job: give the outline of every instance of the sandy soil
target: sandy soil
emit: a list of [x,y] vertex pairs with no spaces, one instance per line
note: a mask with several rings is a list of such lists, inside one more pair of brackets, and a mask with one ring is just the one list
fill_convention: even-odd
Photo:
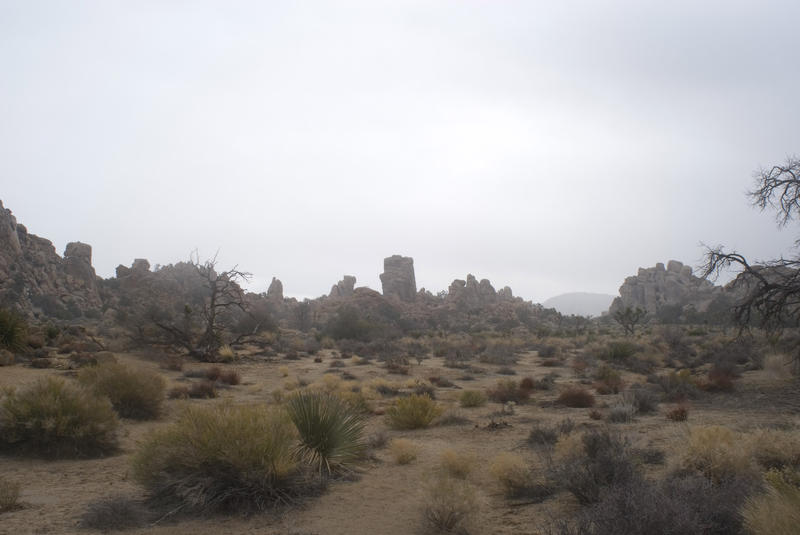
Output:
[[[513,451],[537,463],[536,453],[524,444],[533,421],[554,422],[569,417],[578,425],[603,425],[590,419],[588,410],[551,406],[556,392],[536,392],[531,403],[516,407],[514,414],[500,414],[501,405],[492,403],[478,409],[458,409],[455,399],[461,388],[480,389],[493,385],[500,377],[495,366],[477,364],[488,372],[471,381],[462,381],[463,371],[445,368],[438,358],[411,365],[410,377],[426,378],[435,375],[451,379],[457,387],[437,389],[437,399],[470,420],[462,425],[439,426],[417,431],[394,431],[387,428],[381,415],[370,417],[368,432],[385,432],[388,438],[405,437],[422,446],[418,459],[408,465],[396,465],[386,449],[376,450],[375,459],[362,464],[357,480],[334,482],[324,495],[288,511],[249,516],[221,516],[164,522],[127,533],[180,534],[200,535],[221,533],[350,535],[361,533],[393,535],[422,533],[423,486],[435,471],[442,449],[449,448],[472,451],[480,461],[473,480],[480,493],[480,514],[474,532],[518,535],[539,533],[548,520],[568,513],[578,506],[568,494],[562,492],[540,504],[517,504],[504,498],[488,472],[488,463],[498,452]],[[168,424],[182,401],[169,401],[166,415],[158,422],[123,421],[121,453],[111,457],[91,460],[47,461],[0,456],[0,474],[22,484],[24,508],[0,516],[0,534],[88,533],[77,525],[88,504],[112,495],[143,496],[142,489],[129,479],[129,458],[138,441],[149,431]],[[795,385],[767,379],[763,372],[750,372],[741,380],[738,393],[712,396],[693,404],[689,424],[721,424],[743,430],[762,425],[772,425],[798,421],[800,402]],[[241,402],[270,402],[272,391],[283,389],[282,366],[289,366],[289,377],[299,377],[313,383],[329,371],[330,355],[325,355],[322,364],[310,360],[250,359],[221,367],[239,370],[244,384],[220,391],[222,398],[191,403],[218,403],[223,398]],[[673,453],[685,438],[687,425],[668,421],[663,414],[668,406],[663,403],[658,414],[637,417],[635,422],[615,426],[627,432],[637,445],[657,447]],[[25,385],[45,375],[68,375],[72,372],[35,369],[18,365],[0,369],[0,387]],[[572,371],[567,367],[543,368],[535,353],[528,353],[516,365],[517,378],[527,376],[540,377],[554,371],[560,375],[559,382],[575,380]],[[379,377],[402,381],[409,377],[389,375],[377,364],[361,366],[347,362],[345,370],[363,381]],[[182,372],[161,370],[156,363],[132,354],[117,354],[119,360],[159,370],[173,386],[185,382]],[[486,428],[491,421],[503,421],[510,425],[494,430]],[[391,398],[373,403],[378,410],[391,403]],[[611,402],[614,396],[599,396],[600,403]],[[191,364],[183,369],[204,368],[209,365]]]

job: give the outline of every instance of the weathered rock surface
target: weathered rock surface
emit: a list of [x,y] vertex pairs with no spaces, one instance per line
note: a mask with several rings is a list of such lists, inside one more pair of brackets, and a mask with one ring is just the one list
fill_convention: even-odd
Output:
[[352,296],[353,294],[356,281],[356,277],[348,275],[344,275],[342,280],[338,281],[331,289],[329,297],[336,298],[344,298]]
[[657,315],[667,307],[684,308],[691,307],[700,312],[705,312],[714,299],[723,290],[707,280],[694,276],[691,267],[671,259],[665,268],[664,263],[658,263],[652,268],[640,268],[637,275],[626,278],[619,291],[620,295],[612,303],[609,309],[609,314],[627,308],[640,308],[653,315]]
[[413,262],[413,258],[394,255],[384,259],[384,272],[380,274],[383,295],[387,297],[397,297],[402,301],[409,302],[414,301],[417,292]]
[[74,318],[89,313],[94,314],[98,312],[102,304],[98,290],[97,278],[91,263],[91,246],[78,242],[73,242],[67,245],[64,258],[60,257],[50,241],[28,233],[24,226],[17,223],[10,210],[4,208],[0,200],[0,305],[14,308],[27,315],[37,316],[42,315],[66,319]]
[[456,279],[450,284],[446,298],[447,302],[456,304],[457,306],[469,308],[477,308],[493,304],[501,300],[509,300],[513,299],[513,294],[510,288],[506,287],[501,290],[502,295],[495,290],[488,279],[481,279],[479,282],[472,274],[468,274],[466,280]]
[[271,301],[282,302],[284,298],[283,291],[283,286],[281,281],[275,277],[273,277],[267,291],[267,299]]

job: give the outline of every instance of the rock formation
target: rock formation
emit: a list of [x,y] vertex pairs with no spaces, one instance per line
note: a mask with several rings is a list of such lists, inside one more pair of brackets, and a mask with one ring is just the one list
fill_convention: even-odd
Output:
[[342,280],[341,280],[336,284],[332,286],[329,297],[334,298],[344,298],[352,296],[353,294],[356,281],[356,277],[348,275],[344,275]]
[[[462,307],[475,308],[493,304],[501,300],[501,294],[498,294],[488,279],[481,279],[479,282],[472,274],[468,274],[466,280],[456,279],[450,284],[446,298],[446,301]],[[506,287],[502,291],[502,300],[510,300],[514,298],[510,288]]]
[[628,307],[640,308],[653,315],[657,315],[667,307],[681,309],[690,306],[699,312],[704,312],[722,289],[705,280],[692,275],[692,268],[672,259],[665,267],[662,262],[651,268],[640,268],[637,275],[626,278],[619,291],[620,296],[614,299],[608,312],[613,313]]
[[69,243],[66,248],[64,258],[60,257],[50,241],[28,233],[26,228],[17,222],[10,210],[4,208],[0,200],[0,305],[14,308],[22,313],[35,316],[40,315],[69,319],[86,314],[98,314],[102,304],[98,290],[96,274],[91,264],[91,246],[78,242]]
[[394,255],[384,259],[384,272],[380,274],[383,295],[387,297],[396,297],[403,301],[409,302],[414,301],[417,292],[416,285],[413,262],[413,258]]
[[275,277],[273,277],[267,291],[267,299],[271,301],[278,302],[282,302],[284,299],[283,290],[283,286],[281,281]]

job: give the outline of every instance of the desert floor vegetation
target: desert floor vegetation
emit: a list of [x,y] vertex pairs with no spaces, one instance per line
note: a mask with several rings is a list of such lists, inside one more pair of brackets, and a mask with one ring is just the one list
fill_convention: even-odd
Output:
[[[543,336],[502,344],[473,336],[420,337],[402,342],[422,358],[409,356],[407,375],[392,373],[367,342],[328,341],[317,348],[300,334],[233,346],[235,361],[210,364],[183,357],[181,367],[163,366],[167,358],[122,351],[114,352],[116,363],[82,364],[78,371],[67,353],[38,369],[31,358],[19,359],[0,374],[0,473],[17,496],[2,514],[2,526],[11,532],[127,529],[130,533],[220,532],[317,533],[593,533],[698,532],[703,525],[717,533],[790,533],[800,485],[800,407],[795,376],[777,370],[774,357],[757,358],[752,347],[725,364],[717,351],[726,335],[705,327],[699,335],[682,337],[686,353],[676,355],[657,330],[640,329],[630,341],[611,334],[559,338]],[[732,389],[708,388],[713,358],[731,381]]]

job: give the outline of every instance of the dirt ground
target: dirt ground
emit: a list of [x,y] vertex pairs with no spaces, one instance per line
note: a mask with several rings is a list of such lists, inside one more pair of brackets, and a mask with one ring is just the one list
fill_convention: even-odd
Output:
[[[491,402],[480,408],[460,409],[456,400],[461,389],[485,389],[506,376],[496,374],[498,366],[476,364],[486,371],[467,381],[462,370],[445,368],[441,359],[433,358],[412,364],[408,376],[391,375],[379,364],[357,365],[346,359],[344,369],[363,383],[379,377],[402,382],[411,378],[446,377],[456,386],[436,389],[437,401],[467,420],[463,423],[412,431],[389,430],[380,413],[368,418],[368,434],[384,432],[388,438],[404,437],[420,444],[419,458],[407,465],[397,465],[386,448],[375,450],[373,458],[363,463],[355,480],[334,482],[324,495],[283,511],[256,515],[169,519],[128,533],[204,535],[222,533],[286,535],[290,534],[347,535],[362,533],[394,535],[423,533],[423,487],[437,468],[442,450],[449,448],[472,452],[479,461],[472,481],[479,490],[480,505],[473,533],[538,534],[550,520],[569,514],[579,506],[568,493],[561,492],[539,504],[519,503],[506,499],[487,468],[495,454],[512,451],[536,463],[538,454],[524,443],[534,422],[553,423],[569,417],[578,427],[608,425],[591,419],[588,409],[563,408],[552,403],[558,390],[535,392],[530,402],[514,407],[513,414],[503,413],[501,404]],[[229,398],[237,403],[273,402],[272,391],[283,390],[284,374],[310,382],[321,380],[333,358],[329,352],[322,352],[322,362],[250,356],[220,367],[236,369],[243,377],[240,385],[221,390],[217,400],[167,401],[166,415],[157,422],[123,421],[120,453],[101,459],[48,461],[0,456],[0,475],[22,484],[22,509],[0,515],[0,534],[88,533],[77,524],[90,503],[115,495],[143,497],[143,490],[129,478],[129,459],[137,444],[150,430],[169,424],[182,403],[218,403]],[[742,431],[762,426],[799,424],[800,404],[796,383],[768,378],[763,371],[746,372],[734,394],[715,394],[693,403],[688,423],[673,423],[664,417],[669,404],[662,404],[656,414],[638,416],[632,423],[613,425],[627,434],[635,445],[659,448],[667,452],[667,465],[647,468],[654,472],[665,471],[685,441],[688,425],[721,424]],[[569,367],[543,367],[535,351],[524,354],[515,367],[516,379],[527,376],[538,378],[552,372],[558,373],[557,384],[577,380]],[[0,368],[0,387],[22,386],[47,375],[71,375],[75,372],[14,366]],[[163,370],[154,362],[142,356],[118,353],[120,361],[159,370],[173,387],[185,383],[184,371],[210,366],[192,362],[181,372]],[[393,402],[391,398],[371,400],[376,414]],[[598,396],[599,407],[614,401],[615,395]]]

